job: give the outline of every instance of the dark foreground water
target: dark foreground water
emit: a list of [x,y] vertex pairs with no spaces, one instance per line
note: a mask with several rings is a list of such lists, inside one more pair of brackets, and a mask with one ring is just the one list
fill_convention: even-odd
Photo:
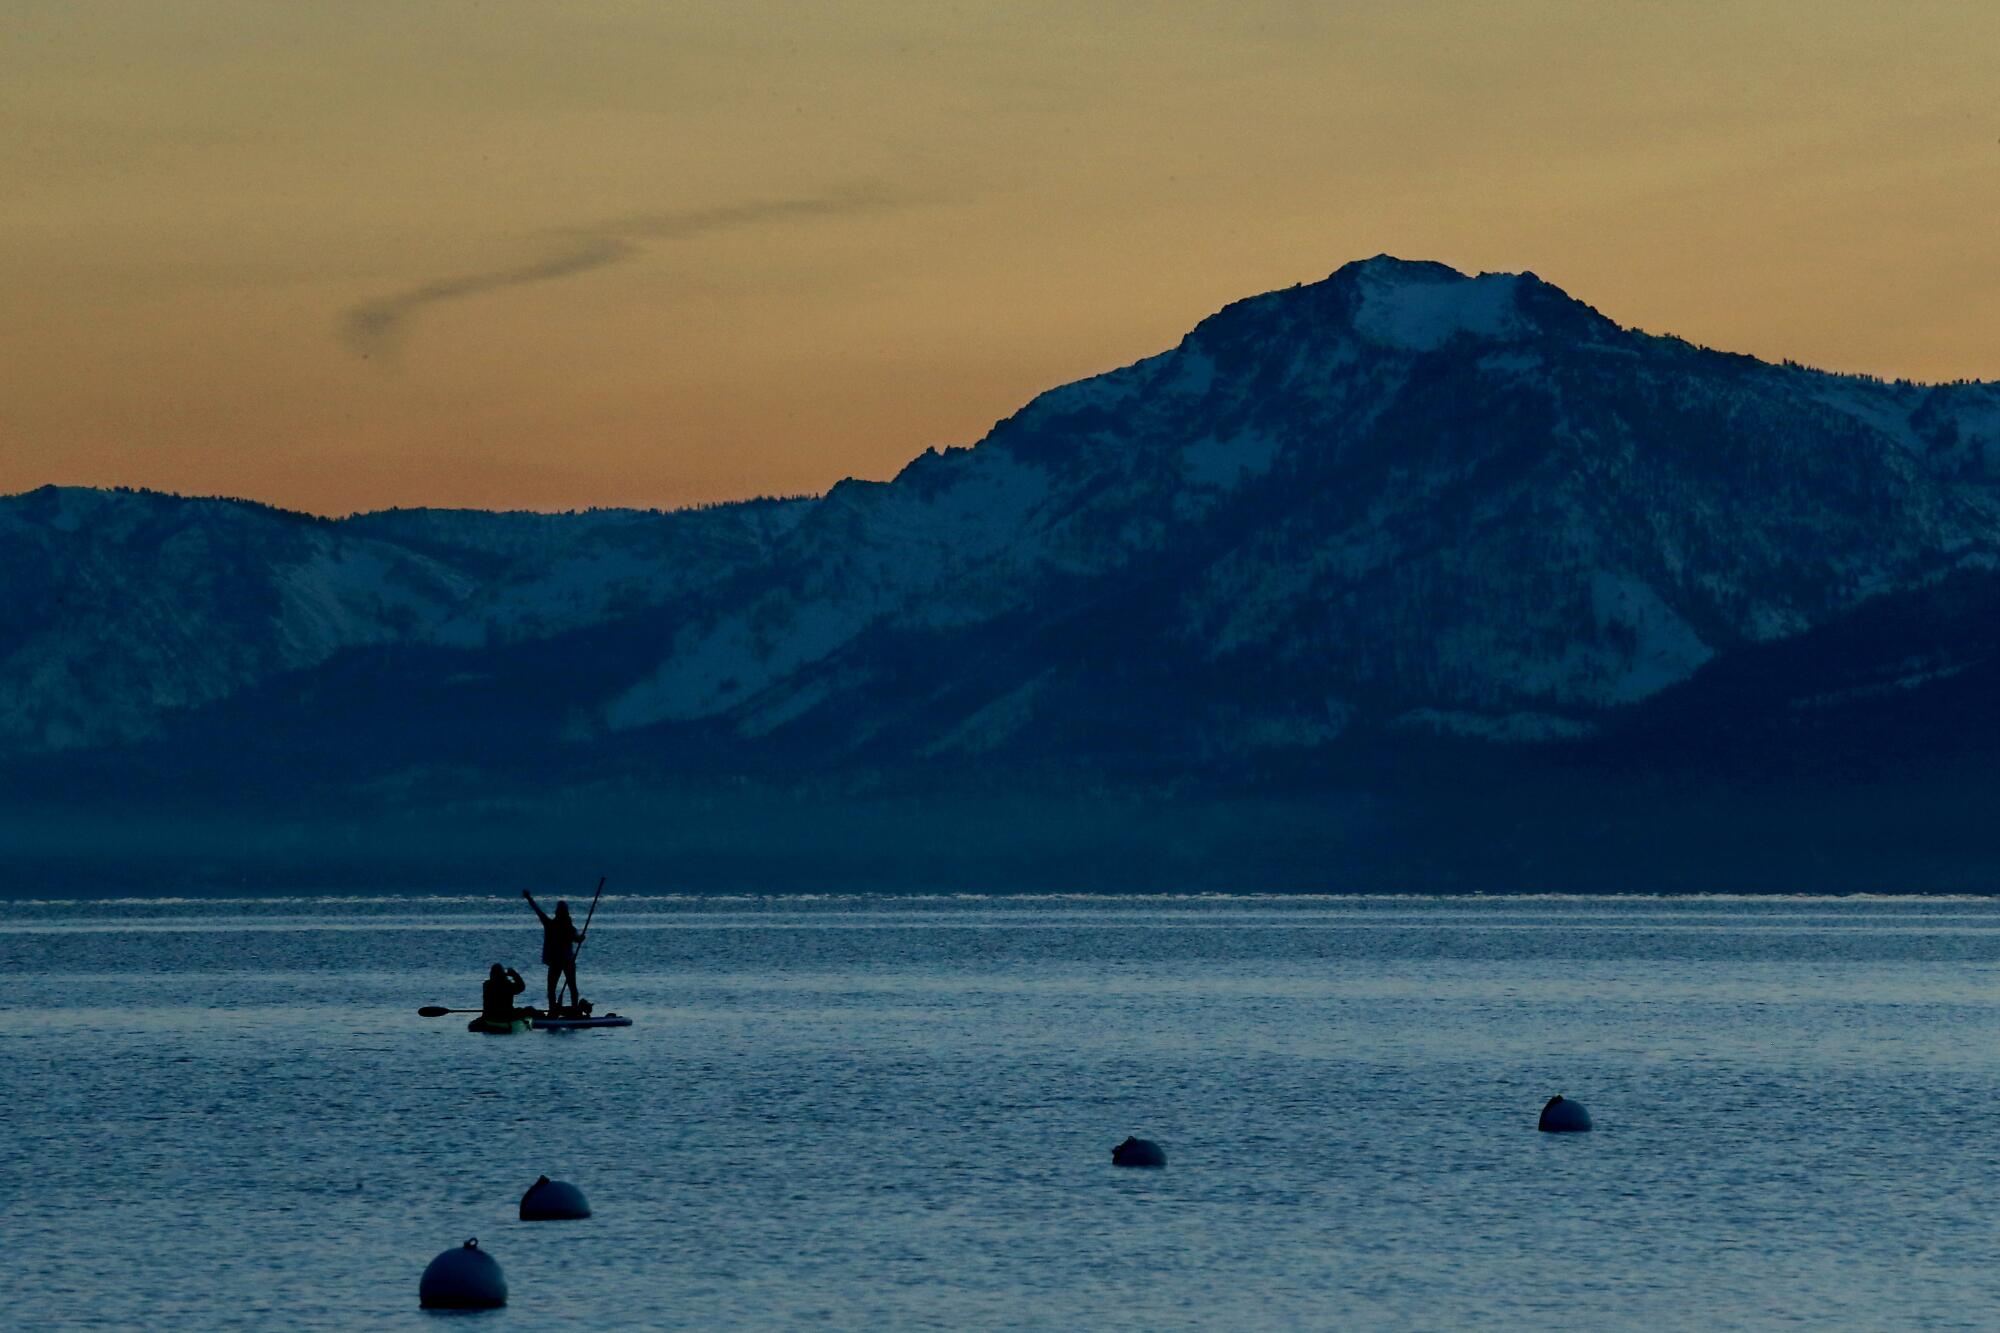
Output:
[[[413,1012],[423,1002],[471,1003],[488,962],[533,963],[539,935],[519,900],[302,899],[13,905],[0,948],[8,1016],[0,1029],[0,1323],[23,1327],[438,1327],[416,1308],[417,1277],[433,1254],[474,1234],[504,1265],[514,1296],[505,1312],[445,1318],[475,1328],[1043,1328],[1992,1326],[2000,1322],[2000,903],[1961,900],[1509,899],[607,900],[584,956],[585,993],[639,1020],[627,1031],[486,1038]],[[521,1224],[513,1209],[538,1172],[579,1182],[597,1210],[583,1223]],[[1586,1102],[1600,1127],[1590,1136],[1537,1135],[1537,1108],[1557,1090]],[[1162,1139],[1172,1158],[1166,1171],[1113,1170],[1108,1149],[1130,1131]]]

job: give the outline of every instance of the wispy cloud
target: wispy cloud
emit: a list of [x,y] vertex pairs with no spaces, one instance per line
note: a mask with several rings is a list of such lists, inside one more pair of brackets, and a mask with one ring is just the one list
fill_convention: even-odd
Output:
[[362,358],[392,356],[417,313],[433,305],[523,285],[558,280],[629,260],[645,252],[648,242],[684,240],[764,224],[798,222],[883,210],[908,201],[880,185],[855,185],[812,197],[758,200],[701,209],[640,213],[544,235],[549,247],[544,257],[512,266],[432,280],[346,310],[338,321],[341,341]]

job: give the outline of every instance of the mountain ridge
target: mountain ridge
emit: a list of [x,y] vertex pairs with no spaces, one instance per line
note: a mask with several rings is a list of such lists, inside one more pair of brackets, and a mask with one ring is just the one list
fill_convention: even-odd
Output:
[[[1656,729],[1680,699],[1704,700],[1682,730],[1745,725],[1730,709],[1797,712],[1791,695],[1703,686],[1854,624],[1877,626],[1858,641],[1912,656],[1907,640],[1970,645],[1959,617],[2000,569],[2000,384],[1925,385],[1806,370],[1627,329],[1532,274],[1479,274],[1377,255],[1307,284],[1230,303],[1163,352],[1038,395],[972,446],[925,451],[887,482],[842,481],[822,496],[667,511],[597,510],[567,516],[407,509],[321,520],[254,504],[54,490],[0,499],[0,573],[20,594],[0,620],[0,758],[25,788],[64,773],[94,797],[185,780],[368,804],[367,791],[450,789],[460,802],[491,780],[527,803],[607,779],[627,794],[742,778],[773,790],[904,791],[1007,774],[1078,791],[1343,792],[1369,809],[1369,764],[1395,771],[1406,755],[1449,754],[1422,782],[1450,788],[1452,764],[1474,773],[1617,771],[1644,786],[1652,763],[1701,779]],[[1982,670],[1967,645],[1900,675],[1872,660],[1852,673],[1914,700],[1945,698]],[[1773,732],[1809,749],[1874,708],[1857,695],[1825,705],[1826,726]]]

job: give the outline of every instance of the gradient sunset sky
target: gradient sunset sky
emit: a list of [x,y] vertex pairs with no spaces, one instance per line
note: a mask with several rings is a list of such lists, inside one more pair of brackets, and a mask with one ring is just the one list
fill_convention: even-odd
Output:
[[657,506],[823,489],[844,476],[887,477],[924,446],[969,443],[1040,390],[1157,352],[1221,305],[1382,251],[1477,270],[1533,270],[1621,322],[1775,359],[1919,378],[2000,377],[2000,3],[1808,3],[796,3],[537,0],[279,3],[274,0],[7,0],[0,31],[0,492],[57,482],[241,495],[330,514],[392,505]]

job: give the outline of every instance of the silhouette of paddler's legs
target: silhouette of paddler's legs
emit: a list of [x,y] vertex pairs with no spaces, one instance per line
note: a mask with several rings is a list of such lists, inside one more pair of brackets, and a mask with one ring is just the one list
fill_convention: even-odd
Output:
[[547,989],[549,1013],[553,1014],[557,1010],[561,984],[566,981],[571,1004],[577,1002],[580,997],[575,976],[574,959],[567,963],[552,963],[548,965]]

